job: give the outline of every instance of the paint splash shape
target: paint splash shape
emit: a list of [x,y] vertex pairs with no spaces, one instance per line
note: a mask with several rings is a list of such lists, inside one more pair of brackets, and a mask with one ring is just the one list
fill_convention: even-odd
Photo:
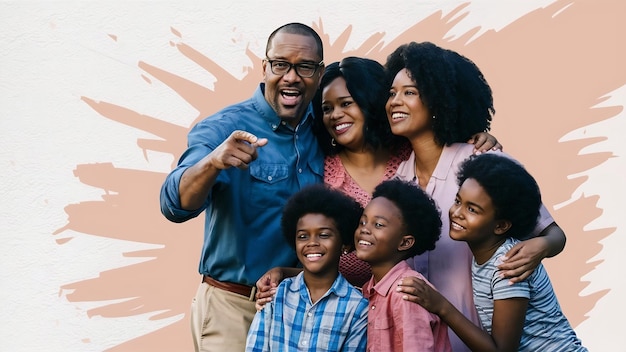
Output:
[[[481,28],[473,28],[457,38],[446,37],[447,33],[468,14],[465,3],[447,14],[437,11],[385,44],[383,33],[374,34],[354,50],[345,49],[353,27],[348,26],[332,44],[324,31],[321,19],[313,25],[324,41],[327,63],[337,61],[346,56],[365,56],[383,62],[388,54],[399,45],[411,41],[430,41],[463,54],[478,63],[493,89],[497,113],[492,130],[509,152],[525,164],[542,185],[544,203],[549,207],[567,201],[577,188],[587,180],[583,177],[568,179],[568,175],[578,174],[602,164],[612,153],[579,154],[582,149],[602,140],[592,138],[559,143],[561,137],[578,128],[613,117],[621,111],[621,107],[591,108],[602,101],[601,97],[626,84],[626,71],[614,69],[626,62],[625,54],[614,49],[621,41],[614,33],[626,33],[626,22],[617,20],[617,13],[626,13],[625,3],[615,1],[583,2],[558,1],[549,6],[529,13],[499,31],[490,30],[470,41]],[[142,170],[117,168],[111,163],[79,164],[73,172],[81,183],[106,191],[100,200],[67,205],[68,223],[53,234],[68,230],[108,238],[160,245],[158,249],[128,252],[124,256],[153,259],[103,272],[96,278],[63,285],[61,290],[72,290],[66,297],[70,302],[117,301],[88,311],[88,316],[125,317],[152,312],[151,319],[158,320],[185,314],[184,318],[170,325],[113,347],[111,351],[163,350],[192,350],[188,318],[189,303],[199,283],[197,267],[203,232],[202,217],[180,224],[169,223],[159,212],[159,192],[166,174]],[[80,98],[102,116],[133,128],[150,133],[156,137],[137,139],[137,145],[148,159],[147,151],[171,154],[177,160],[186,145],[186,134],[194,123],[225,106],[248,98],[262,78],[261,59],[248,50],[246,54],[254,64],[243,69],[247,74],[241,79],[235,78],[204,54],[182,42],[170,42],[171,46],[187,58],[215,76],[217,80],[213,90],[145,62],[138,62],[142,79],[149,85],[154,80],[161,81],[199,112],[191,126],[179,126],[115,104],[87,97]],[[551,213],[568,235],[568,246],[559,256],[545,261],[562,306],[573,326],[578,325],[608,289],[582,296],[580,292],[589,284],[580,279],[600,262],[588,262],[602,249],[599,241],[614,232],[612,228],[584,231],[584,227],[603,213],[597,206],[598,196],[585,196]],[[181,33],[172,27],[172,33],[182,39]],[[71,239],[67,237],[58,241],[61,246]]]

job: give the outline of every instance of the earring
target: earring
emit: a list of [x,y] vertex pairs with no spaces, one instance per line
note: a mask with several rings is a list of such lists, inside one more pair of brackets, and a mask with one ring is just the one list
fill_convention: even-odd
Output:
[[436,119],[436,116],[434,115],[433,114],[432,119]]
[[348,250],[347,249],[343,249],[343,253],[344,255],[348,254]]
[[331,144],[334,148],[335,146],[336,148],[337,144],[334,138],[332,138],[331,140]]

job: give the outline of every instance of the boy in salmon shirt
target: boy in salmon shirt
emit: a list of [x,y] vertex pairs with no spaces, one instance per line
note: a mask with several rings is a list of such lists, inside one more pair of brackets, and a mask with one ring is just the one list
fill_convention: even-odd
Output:
[[411,269],[405,260],[433,249],[440,235],[441,223],[439,212],[434,202],[414,184],[396,179],[383,182],[377,186],[370,201],[364,211],[355,234],[356,253],[358,258],[371,264],[373,277],[363,286],[363,294],[369,301],[367,340],[367,350],[391,352],[406,351],[429,351],[444,352],[451,351],[447,325],[436,315],[429,312],[420,306],[403,299],[403,293],[396,291],[397,282],[403,277],[414,276],[426,281],[421,274]]

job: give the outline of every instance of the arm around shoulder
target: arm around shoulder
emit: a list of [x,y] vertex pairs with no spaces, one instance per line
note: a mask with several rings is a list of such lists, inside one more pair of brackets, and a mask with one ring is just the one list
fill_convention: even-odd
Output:
[[511,283],[519,282],[528,278],[545,257],[552,257],[560,253],[563,249],[566,242],[566,237],[562,230],[554,221],[540,232],[539,236],[534,237],[518,243],[512,248],[507,253],[502,264],[498,266],[504,276],[511,279]]
[[562,252],[565,246],[566,242],[566,236],[564,232],[556,222],[553,222],[545,228],[540,234],[540,236],[545,238],[547,242],[546,247],[547,251],[546,253],[546,257],[552,257],[557,255]]

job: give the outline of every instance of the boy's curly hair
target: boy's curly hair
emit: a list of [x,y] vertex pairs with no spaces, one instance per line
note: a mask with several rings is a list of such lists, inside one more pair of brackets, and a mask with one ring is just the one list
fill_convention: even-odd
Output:
[[282,233],[289,244],[295,248],[296,229],[298,221],[304,216],[308,214],[321,214],[333,220],[340,234],[343,245],[353,245],[354,241],[354,234],[363,209],[357,201],[346,195],[323,184],[314,184],[304,188],[290,197],[284,207],[281,222]]
[[406,259],[421,254],[426,251],[435,249],[435,243],[439,239],[441,230],[442,223],[440,217],[440,213],[434,201],[415,184],[411,182],[404,181],[399,179],[392,179],[383,182],[376,187],[373,193],[373,198],[383,197],[391,201],[400,209],[404,226],[408,234],[415,238],[415,244],[406,253]]

